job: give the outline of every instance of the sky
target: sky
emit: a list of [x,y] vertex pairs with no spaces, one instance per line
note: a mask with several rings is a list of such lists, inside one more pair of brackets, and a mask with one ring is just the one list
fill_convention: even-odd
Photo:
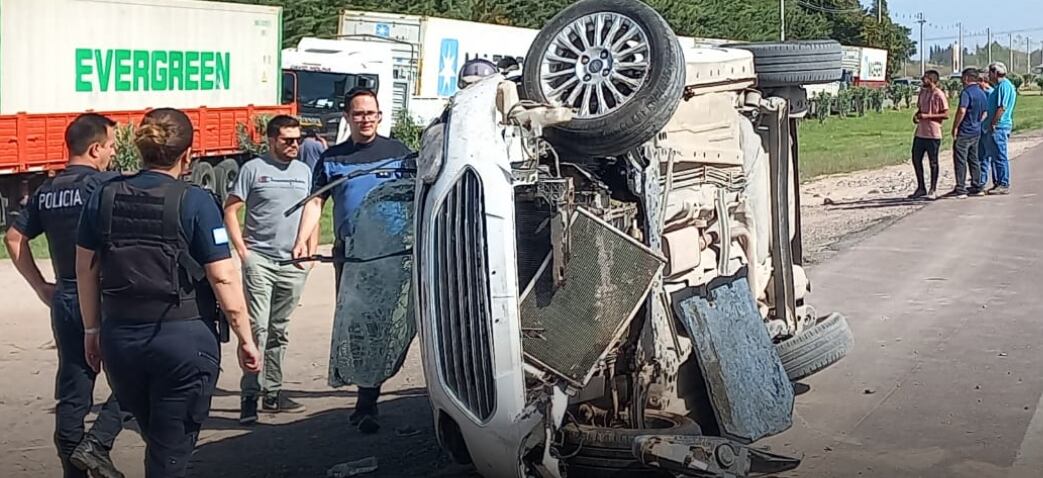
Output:
[[[1014,47],[1024,51],[1026,35],[1030,40],[1034,50],[1039,49],[1043,40],[1043,0],[888,0],[889,10],[894,21],[913,28],[913,39],[918,41],[919,27],[916,21],[916,15],[921,12],[927,22],[924,26],[925,44],[945,46],[955,43],[959,33],[956,23],[963,22],[966,46],[971,47],[976,43],[984,45],[987,41],[986,35],[970,37],[971,35],[984,32],[989,27],[994,33],[993,40],[1006,44],[1009,40],[1008,35],[1001,32],[1031,30],[1014,34],[1016,43],[1021,35],[1020,48]],[[861,0],[866,6],[871,5],[874,0]]]

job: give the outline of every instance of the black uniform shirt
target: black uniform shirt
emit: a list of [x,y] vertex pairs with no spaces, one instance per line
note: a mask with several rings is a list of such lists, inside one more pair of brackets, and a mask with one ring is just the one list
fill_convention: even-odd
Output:
[[[119,173],[99,171],[91,167],[82,165],[71,165],[52,179],[44,183],[31,197],[26,208],[22,210],[12,227],[30,239],[46,234],[55,272],[57,279],[75,280],[75,254],[77,226],[84,204],[101,183],[116,177]],[[69,176],[81,178],[61,191],[54,191],[49,188],[55,179],[63,178]]]

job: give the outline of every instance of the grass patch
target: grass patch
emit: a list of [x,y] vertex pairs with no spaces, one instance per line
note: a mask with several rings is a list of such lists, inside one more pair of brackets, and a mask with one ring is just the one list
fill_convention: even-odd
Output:
[[[905,162],[909,160],[915,126],[912,122],[913,109],[897,111],[890,110],[882,113],[869,113],[865,116],[842,119],[832,118],[823,123],[813,120],[804,120],[800,126],[800,143],[801,179],[806,180],[822,175],[844,173],[881,167]],[[1019,96],[1015,112],[1015,133],[1043,128],[1043,97],[1035,92]],[[943,147],[951,141],[951,119],[943,124]],[[955,115],[955,105],[951,115]]]

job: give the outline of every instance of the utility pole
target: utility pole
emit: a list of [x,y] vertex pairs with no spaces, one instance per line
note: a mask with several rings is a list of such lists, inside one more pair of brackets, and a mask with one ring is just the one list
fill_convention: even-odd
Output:
[[877,0],[878,19],[878,23],[882,23],[882,0]]
[[1027,57],[1026,64],[1026,73],[1031,75],[1032,63],[1031,58],[1032,56],[1030,38],[1026,36],[1026,52]]
[[1009,36],[1010,63],[1008,66],[1008,71],[1013,73],[1014,69],[1014,46],[1013,35],[1012,32]]
[[957,71],[961,71],[964,69],[963,56],[964,48],[964,44],[963,27],[962,22],[958,23],[959,32],[958,49],[958,53],[954,51],[954,55],[956,55],[956,59]]
[[780,41],[786,41],[786,36],[785,31],[786,25],[785,4],[785,0],[780,0],[780,15],[781,19],[780,28]]
[[921,60],[921,77],[925,75],[926,71],[926,59],[927,53],[925,49],[924,40],[924,25],[927,21],[925,20],[922,12],[918,14],[918,18],[917,22],[920,26],[919,45]]
[[992,37],[991,28],[987,28],[988,44],[988,61],[990,66],[993,62],[993,42]]

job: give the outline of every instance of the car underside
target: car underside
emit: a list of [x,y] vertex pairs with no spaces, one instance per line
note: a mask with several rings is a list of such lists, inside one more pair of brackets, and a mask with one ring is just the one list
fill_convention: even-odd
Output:
[[851,346],[852,336],[840,314],[818,315],[806,300],[811,286],[801,262],[797,125],[805,99],[801,85],[839,79],[840,46],[830,42],[682,48],[660,15],[637,1],[585,0],[568,7],[549,22],[533,44],[521,75],[494,75],[465,88],[452,99],[442,118],[427,128],[417,162],[416,225],[413,266],[419,337],[439,441],[457,460],[473,464],[483,476],[744,476],[795,469],[800,460],[759,450],[752,443],[790,428],[794,398],[792,383],[837,362]]

